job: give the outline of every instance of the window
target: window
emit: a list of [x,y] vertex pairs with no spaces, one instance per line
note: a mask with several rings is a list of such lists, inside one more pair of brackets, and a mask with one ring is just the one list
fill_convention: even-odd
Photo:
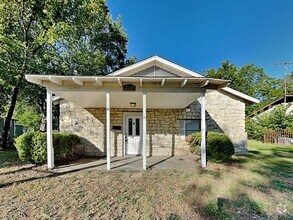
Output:
[[136,118],[136,125],[135,123],[136,129],[136,135],[139,136],[140,134],[140,119],[138,118]]
[[129,118],[128,121],[128,135],[130,135],[131,136],[133,132],[132,131],[133,128],[132,123],[132,118]]
[[187,136],[193,133],[198,132],[201,130],[201,120],[197,119],[189,119],[187,120],[181,120],[180,123],[180,135],[183,137]]

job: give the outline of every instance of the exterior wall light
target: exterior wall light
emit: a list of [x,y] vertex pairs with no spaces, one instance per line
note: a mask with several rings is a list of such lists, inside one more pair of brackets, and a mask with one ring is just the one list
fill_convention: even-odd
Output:
[[136,103],[134,102],[130,102],[130,106],[133,108],[137,107],[136,106]]
[[186,106],[186,112],[191,112],[191,109],[189,105],[187,108]]

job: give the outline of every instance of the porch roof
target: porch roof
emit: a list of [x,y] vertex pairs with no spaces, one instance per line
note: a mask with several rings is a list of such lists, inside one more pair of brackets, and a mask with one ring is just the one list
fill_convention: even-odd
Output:
[[[224,93],[234,96],[242,100],[247,104],[258,103],[259,100],[228,87],[227,86],[230,81],[228,80],[200,77],[173,77],[175,78],[167,77],[137,77],[129,76],[125,77],[123,76],[119,77],[115,76],[67,76],[45,75],[26,75],[27,81],[43,86],[53,91],[56,95],[73,102],[83,103],[82,107],[99,107],[95,104],[92,104],[96,101],[92,97],[96,92],[96,94],[107,91],[113,91],[120,95],[121,99],[116,99],[123,100],[123,96],[129,96],[128,99],[134,99],[130,96],[136,96],[139,94],[121,92],[123,91],[123,85],[128,84],[132,84],[136,85],[136,92],[144,92],[153,93],[153,96],[158,97],[158,93],[166,93],[165,95],[161,94],[161,98],[167,98],[166,102],[170,98],[179,102],[179,100],[189,100],[191,95],[194,99],[194,96],[198,97],[200,92],[205,91],[219,90]],[[184,108],[189,104],[177,105],[174,102],[164,106],[167,108]],[[182,96],[182,92],[187,95]],[[197,93],[197,95],[192,94],[190,93]]]
[[[117,93],[118,97],[115,103],[120,106],[119,101],[122,100],[127,101],[135,99],[139,92],[145,92],[149,93],[152,99],[159,102],[155,105],[149,105],[157,108],[160,103],[162,108],[183,108],[189,104],[177,104],[185,100],[189,100],[192,95],[192,99],[204,91],[219,90],[223,93],[233,96],[249,104],[258,102],[259,100],[227,87],[229,80],[211,78],[207,78],[202,75],[163,58],[158,56],[153,56],[126,67],[125,67],[105,76],[72,76],[50,75],[26,75],[26,79],[30,82],[41,85],[45,87],[61,97],[73,102],[76,101],[83,103],[82,107],[97,107],[95,99],[102,93],[109,91],[113,94]],[[126,92],[125,85],[130,84],[135,92]]]
[[[142,108],[141,92],[148,92],[148,97],[147,104],[148,108],[157,109],[181,109],[186,107],[200,97],[200,93],[210,89],[216,90],[225,87],[229,82],[228,80],[205,78],[204,77],[180,78],[133,77],[118,77],[104,76],[100,77],[92,76],[61,76],[39,75],[26,75],[26,79],[30,82],[38,84],[48,88],[56,95],[67,100],[77,104],[85,108],[105,108],[105,91],[111,91],[111,108],[130,108],[130,102],[136,102],[136,108]],[[131,91],[123,91],[123,85],[131,84],[136,86],[135,92]]]
[[127,77],[121,76],[122,77],[112,76],[70,76],[48,75],[26,75],[26,79],[30,82],[48,87],[60,86],[67,87],[78,86],[85,87],[98,86],[103,87],[112,86],[121,86],[126,83],[136,83],[143,87],[145,83],[151,83],[160,84],[161,87],[168,83],[177,83],[179,88],[183,88],[187,85],[194,85],[191,87],[198,88],[204,88],[219,89],[227,86],[230,80],[200,77],[179,77],[181,78],[173,77],[175,78],[167,77],[135,77],[131,76]]

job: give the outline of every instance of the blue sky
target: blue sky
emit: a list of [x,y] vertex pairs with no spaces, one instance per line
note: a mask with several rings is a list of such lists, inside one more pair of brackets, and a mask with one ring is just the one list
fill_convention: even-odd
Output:
[[[209,68],[218,68],[221,62],[228,59],[237,66],[241,66],[249,63],[253,63],[259,67],[263,67],[266,73],[274,77],[282,77],[284,70],[273,65],[276,62],[293,61],[293,0],[247,0],[243,1],[231,0],[108,0],[108,5],[114,19],[121,14],[123,21],[123,25],[129,37],[129,44],[128,49],[129,55],[136,55],[138,60],[146,58],[153,55],[158,55],[170,60],[195,71],[200,72]],[[288,69],[293,71],[293,65]]]

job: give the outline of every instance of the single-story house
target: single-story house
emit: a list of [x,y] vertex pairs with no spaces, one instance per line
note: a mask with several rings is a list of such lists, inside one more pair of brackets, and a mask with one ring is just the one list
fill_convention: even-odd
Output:
[[201,162],[202,166],[206,167],[206,131],[216,131],[226,133],[232,140],[235,145],[236,154],[247,154],[247,135],[245,131],[245,105],[259,102],[258,100],[228,87],[229,80],[207,78],[202,75],[162,58],[157,56],[153,56],[105,76],[72,76],[26,75],[26,79],[30,82],[38,84],[47,88],[47,134],[48,168],[54,167],[52,139],[52,93],[64,100],[60,102],[60,131],[75,133],[82,137],[85,148],[85,155],[94,156],[107,156],[107,170],[111,169],[111,157],[127,155],[143,155],[143,169],[146,169],[147,156],[168,156],[185,154],[189,149],[184,137],[199,130],[202,134],[202,141],[201,145],[202,151]]

